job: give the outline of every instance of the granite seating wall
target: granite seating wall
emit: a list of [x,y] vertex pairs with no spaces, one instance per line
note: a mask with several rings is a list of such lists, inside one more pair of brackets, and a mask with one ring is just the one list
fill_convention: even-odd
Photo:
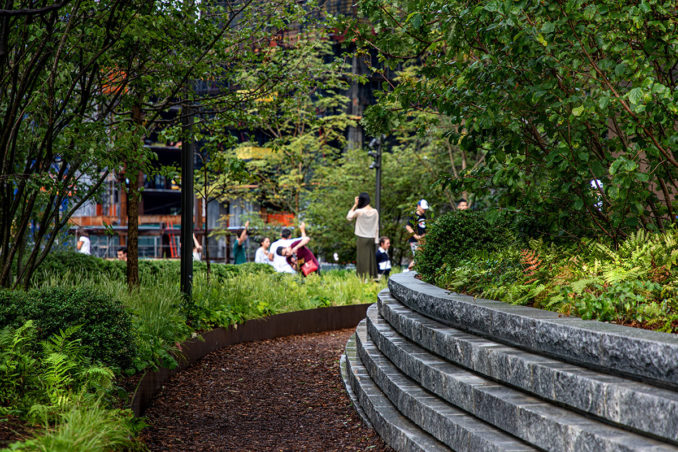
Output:
[[342,362],[342,374],[347,388],[362,415],[395,450],[441,450],[496,451],[541,450],[564,451],[678,451],[678,340],[672,335],[559,316],[553,313],[450,293],[415,279],[413,272],[391,276],[388,289],[379,294],[378,303],[369,308],[366,317],[347,346]]

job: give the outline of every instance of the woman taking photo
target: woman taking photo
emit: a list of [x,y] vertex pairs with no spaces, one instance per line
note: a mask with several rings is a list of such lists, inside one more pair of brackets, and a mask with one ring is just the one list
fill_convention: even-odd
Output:
[[379,218],[378,211],[370,206],[370,198],[368,194],[364,192],[355,198],[353,207],[349,211],[346,218],[349,222],[355,218],[355,234],[357,237],[357,248],[356,268],[358,276],[376,278],[377,274],[376,257],[375,246],[378,242],[379,232]]

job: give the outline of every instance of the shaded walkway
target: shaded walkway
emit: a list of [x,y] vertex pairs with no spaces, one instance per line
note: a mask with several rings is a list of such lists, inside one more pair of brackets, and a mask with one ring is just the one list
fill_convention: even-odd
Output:
[[145,414],[150,425],[142,436],[151,450],[309,451],[389,451],[375,432],[364,425],[346,395],[339,373],[339,358],[349,337],[356,330],[347,329],[328,332],[234,345],[208,355],[193,366],[177,374],[166,386]]

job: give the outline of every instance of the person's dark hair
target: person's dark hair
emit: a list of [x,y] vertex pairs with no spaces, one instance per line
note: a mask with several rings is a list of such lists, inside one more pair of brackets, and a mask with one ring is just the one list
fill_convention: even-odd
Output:
[[281,246],[276,249],[276,254],[280,256],[284,257],[283,251],[284,247]]
[[259,241],[260,245],[264,243],[263,242],[269,237],[262,237]]
[[122,252],[126,254],[128,253],[127,247],[122,246],[124,247],[119,247],[117,251],[118,252]]
[[386,241],[390,239],[386,236],[381,236],[379,240],[379,244],[381,245]]
[[79,228],[81,229],[78,229],[78,235],[80,236],[89,237],[89,232],[83,228]]
[[369,193],[363,192],[359,194],[358,199],[358,203],[357,208],[362,208],[366,206],[370,203],[370,198],[368,194]]
[[243,228],[241,228],[235,231],[235,233],[236,237],[240,237],[240,235],[244,232],[242,231],[246,231],[247,233],[247,229]]
[[456,203],[457,205],[462,202],[467,202],[468,204],[468,202],[465,198],[461,198],[457,200]]
[[281,232],[281,237],[285,239],[288,239],[291,235],[291,230],[287,228],[283,228]]

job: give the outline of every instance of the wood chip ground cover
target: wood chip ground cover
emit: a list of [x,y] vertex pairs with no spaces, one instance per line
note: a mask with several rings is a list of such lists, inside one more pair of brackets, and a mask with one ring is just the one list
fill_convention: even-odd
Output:
[[391,451],[371,428],[366,427],[354,409],[344,389],[339,370],[339,359],[347,341],[354,329],[336,331],[275,339],[229,346],[208,355],[194,365],[180,372],[164,387],[145,414],[149,426],[141,435],[150,450],[198,451]]

